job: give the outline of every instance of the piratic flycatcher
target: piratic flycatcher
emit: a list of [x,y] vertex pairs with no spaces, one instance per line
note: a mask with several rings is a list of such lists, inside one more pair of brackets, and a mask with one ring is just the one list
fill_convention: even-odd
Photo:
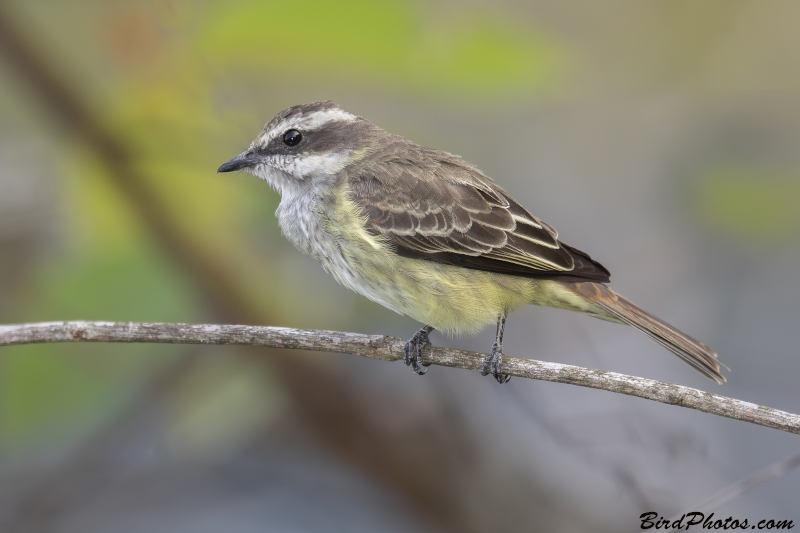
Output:
[[473,333],[488,324],[497,322],[496,340],[483,365],[482,375],[491,374],[502,384],[510,378],[502,372],[502,342],[507,313],[527,304],[560,308],[634,326],[719,384],[724,381],[716,355],[709,347],[651,315],[607,287],[609,272],[585,253],[560,242],[556,231],[524,208],[485,174],[458,156],[424,147],[385,131],[366,120],[342,110],[332,102],[317,102],[288,108],[273,118],[246,151],[219,167],[218,172],[244,170],[268,182],[282,197],[276,213],[283,233],[300,250],[315,257],[338,282],[396,312],[407,315],[425,324],[405,345],[404,360],[419,375],[428,371],[421,355],[433,328],[450,333]]

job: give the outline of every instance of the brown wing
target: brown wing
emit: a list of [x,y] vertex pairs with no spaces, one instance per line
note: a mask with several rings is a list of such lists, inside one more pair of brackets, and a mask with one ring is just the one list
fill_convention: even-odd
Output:
[[457,156],[424,148],[404,140],[397,140],[363,162],[358,175],[349,177],[352,199],[362,207],[367,217],[367,228],[371,233],[389,236],[399,255],[480,270],[530,277],[549,278],[555,277],[609,282],[609,272],[586,254],[559,242],[554,229],[530,213],[487,177]]

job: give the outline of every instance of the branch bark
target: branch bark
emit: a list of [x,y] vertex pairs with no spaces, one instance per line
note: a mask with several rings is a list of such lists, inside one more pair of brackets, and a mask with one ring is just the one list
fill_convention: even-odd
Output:
[[[229,325],[202,325],[167,323],[130,323],[74,321],[10,325],[0,325],[0,346],[50,342],[139,342],[185,344],[245,345],[277,348],[349,353],[386,361],[400,361],[405,341],[390,336],[259,326]],[[800,435],[800,415],[794,414],[684,386],[616,373],[563,364],[507,357],[503,361],[504,372],[513,376],[575,385],[629,395],[752,423]],[[484,354],[432,346],[425,350],[424,359],[429,364],[472,370],[481,369]]]

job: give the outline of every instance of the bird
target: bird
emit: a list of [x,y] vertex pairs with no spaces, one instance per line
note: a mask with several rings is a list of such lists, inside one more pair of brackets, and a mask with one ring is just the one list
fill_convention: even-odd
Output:
[[503,339],[507,314],[526,305],[560,308],[637,328],[710,379],[725,382],[714,350],[642,309],[609,288],[610,272],[587,254],[560,241],[556,230],[533,214],[475,166],[456,155],[422,146],[386,131],[367,120],[346,111],[330,100],[288,107],[271,119],[246,150],[220,166],[218,172],[244,171],[265,181],[282,196],[275,214],[283,235],[302,252],[314,257],[342,285],[391,310],[424,324],[404,345],[403,360],[419,376],[428,371],[422,354],[434,329],[450,334],[471,334],[496,323],[495,341],[482,363],[481,375],[491,374],[499,383],[507,383],[511,377],[503,371]]

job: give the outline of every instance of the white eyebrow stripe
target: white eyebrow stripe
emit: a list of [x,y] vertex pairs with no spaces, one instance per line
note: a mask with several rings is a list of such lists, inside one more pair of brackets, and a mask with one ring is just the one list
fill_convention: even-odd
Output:
[[334,108],[321,111],[315,111],[308,115],[295,117],[288,126],[301,126],[309,130],[314,130],[329,122],[337,121],[350,122],[355,121],[357,117],[345,111],[338,108]]
[[324,125],[331,122],[351,122],[357,120],[356,116],[338,108],[325,109],[327,110],[315,111],[309,114],[297,116],[279,123],[269,131],[259,136],[258,141],[260,145],[266,145],[269,141],[282,134],[289,129],[296,129],[310,131],[318,129]]

